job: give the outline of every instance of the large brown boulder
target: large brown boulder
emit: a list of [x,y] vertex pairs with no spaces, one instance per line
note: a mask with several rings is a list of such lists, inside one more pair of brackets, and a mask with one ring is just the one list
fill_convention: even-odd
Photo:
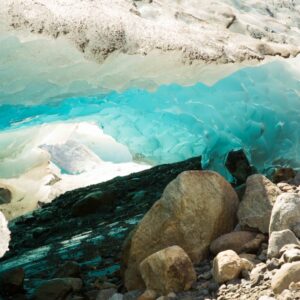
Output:
[[127,241],[123,254],[124,272],[124,277],[125,285],[129,290],[143,288],[144,284],[139,269],[139,265],[145,258],[154,253],[170,246],[177,245],[181,247],[189,256],[193,263],[197,263],[206,257],[210,243],[219,236],[232,230],[236,222],[236,213],[238,206],[238,198],[234,190],[231,186],[223,177],[216,173],[211,171],[187,171],[182,173],[166,187],[160,200],[157,201],[147,213],[131,236]]
[[172,246],[154,253],[141,262],[140,267],[141,274],[148,290],[153,290],[162,295],[166,295],[171,292],[181,292],[190,289],[192,285],[196,280],[196,273],[190,259],[183,249],[177,246]]
[[277,197],[281,192],[279,188],[264,176],[259,174],[256,174],[248,177],[246,184],[246,190],[241,203],[239,207],[238,214],[239,222],[242,226],[245,225],[259,230],[263,233],[268,233],[270,220],[272,209]]

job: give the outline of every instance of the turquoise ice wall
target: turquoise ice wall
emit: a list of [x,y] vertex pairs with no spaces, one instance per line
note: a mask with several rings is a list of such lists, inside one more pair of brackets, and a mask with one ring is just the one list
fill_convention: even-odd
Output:
[[122,93],[112,92],[104,95],[63,99],[52,101],[37,105],[4,105],[0,107],[0,129],[5,130],[49,122],[82,120],[95,121],[109,134],[123,144],[127,145],[136,158],[142,158],[155,164],[181,160],[192,156],[203,155],[205,166],[219,171],[225,175],[223,164],[226,155],[231,149],[244,148],[253,163],[261,170],[265,170],[274,165],[291,165],[295,167],[300,167],[300,81],[296,74],[292,72],[281,62],[273,62],[259,67],[247,68],[241,70],[220,81],[211,87],[199,83],[193,86],[185,87],[174,85],[161,86],[154,92],[138,89],[130,89]]

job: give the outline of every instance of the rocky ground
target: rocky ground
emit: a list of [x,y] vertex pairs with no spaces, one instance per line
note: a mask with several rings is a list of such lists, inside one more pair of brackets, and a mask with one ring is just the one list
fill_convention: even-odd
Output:
[[[171,299],[257,299],[261,300],[284,299],[300,299],[300,175],[290,169],[278,169],[271,180],[259,174],[249,175],[256,170],[240,163],[240,168],[233,164],[227,166],[234,176],[239,179],[240,185],[234,188],[219,174],[208,171],[201,171],[200,157],[176,164],[164,165],[97,185],[67,193],[31,214],[19,218],[10,224],[12,235],[11,249],[1,261],[1,299],[76,300],[127,299],[149,300],[154,299],[166,300]],[[246,183],[240,183],[247,177]]]

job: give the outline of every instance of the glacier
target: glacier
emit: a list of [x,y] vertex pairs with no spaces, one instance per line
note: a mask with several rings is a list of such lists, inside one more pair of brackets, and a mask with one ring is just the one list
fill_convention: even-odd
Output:
[[299,135],[300,93],[300,29],[300,6],[297,1],[279,0],[258,1],[254,0],[237,1],[233,0],[195,1],[186,0],[171,2],[166,0],[156,1],[104,0],[99,1],[81,0],[64,0],[57,4],[57,0],[3,0],[0,4],[0,187],[13,193],[11,203],[0,203],[0,209],[9,220],[36,208],[70,190],[149,168],[154,165],[182,160],[201,155],[203,168],[216,170],[230,180],[234,180],[224,166],[227,155],[231,150],[243,149],[252,164],[262,173],[269,174],[278,166],[300,167]]
[[[0,111],[1,117],[0,128],[6,135],[14,131],[20,133],[20,129],[55,122],[88,122],[96,122],[101,129],[122,144],[126,145],[135,159],[153,164],[182,160],[192,156],[202,155],[206,166],[217,170],[224,174],[223,166],[225,154],[232,149],[244,148],[252,162],[262,171],[271,166],[291,164],[296,167],[299,163],[299,114],[300,110],[299,91],[299,57],[286,61],[280,60],[259,66],[244,68],[210,86],[200,83],[187,87],[174,84],[162,85],[154,91],[137,88],[131,88],[122,92],[111,92],[94,96],[73,97],[34,105],[15,105],[3,104]],[[19,149],[15,140],[15,149]],[[9,154],[1,154],[2,158]],[[6,141],[4,136],[2,144]]]

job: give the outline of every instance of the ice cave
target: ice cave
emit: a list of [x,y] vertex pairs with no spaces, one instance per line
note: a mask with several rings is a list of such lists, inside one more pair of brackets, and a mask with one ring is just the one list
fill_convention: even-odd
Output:
[[[204,1],[176,1],[171,6],[169,1],[106,0],[88,1],[1,0],[0,6],[0,258],[8,249],[9,235],[6,218],[10,223],[11,232],[19,224],[34,224],[34,214],[40,211],[39,220],[52,202],[56,209],[68,208],[61,202],[71,203],[77,197],[86,196],[84,190],[101,183],[109,185],[111,181],[138,172],[199,157],[202,170],[214,170],[234,185],[235,179],[226,167],[226,160],[231,151],[242,150],[257,172],[269,177],[276,168],[289,168],[300,171],[300,11],[299,1],[244,1],[218,0],[208,4]],[[82,258],[79,253],[73,255],[81,242],[96,244],[107,238],[95,233],[103,225],[93,232],[89,228],[35,247],[23,245],[25,250],[16,250],[0,264],[0,272],[14,266],[24,266],[33,282],[29,289],[36,287],[37,273],[46,266],[40,261],[51,251],[50,243],[61,243],[55,255],[65,257],[69,250],[73,259]],[[122,237],[123,227],[115,224],[122,221],[120,216],[126,216],[128,224],[137,224],[143,215],[136,213],[130,218],[117,206],[122,213],[114,215],[114,222],[110,222],[108,236]],[[134,200],[144,196],[137,191]],[[37,224],[36,230],[31,237],[39,236]],[[65,298],[36,298],[38,299],[65,299]],[[91,298],[69,298],[74,299],[95,299]]]

